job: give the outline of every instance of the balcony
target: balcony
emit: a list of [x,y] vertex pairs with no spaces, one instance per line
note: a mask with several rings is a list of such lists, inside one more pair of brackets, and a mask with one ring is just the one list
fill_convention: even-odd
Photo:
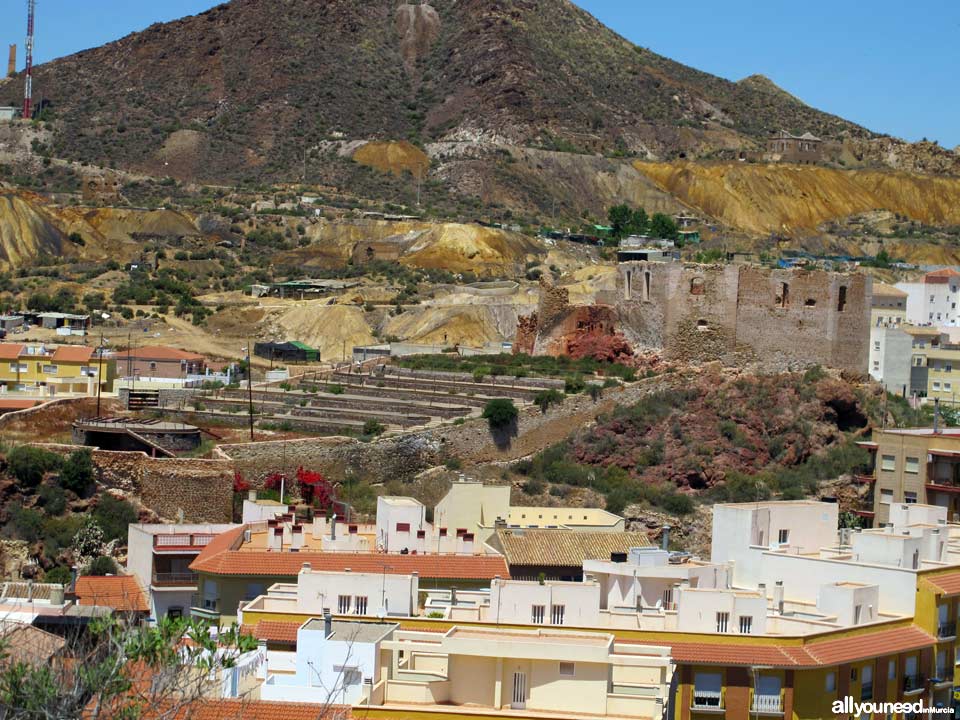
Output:
[[195,588],[197,584],[197,573],[189,572],[153,572],[151,585],[159,587],[191,587]]
[[952,622],[938,623],[938,638],[943,639],[956,637],[956,621]]
[[155,551],[167,551],[198,552],[208,545],[215,535],[211,533],[173,533],[153,535],[153,546]]
[[954,668],[952,667],[942,666],[944,667],[937,667],[935,678],[933,678],[934,683],[939,687],[941,687],[953,684],[954,674]]
[[694,689],[693,695],[692,706],[693,710],[719,711],[723,711],[722,695],[722,691],[711,691]]
[[904,675],[904,693],[915,693],[923,691],[925,682],[922,674]]
[[783,714],[783,707],[781,695],[779,694],[754,694],[751,708],[751,712],[767,714]]
[[219,621],[221,612],[221,599],[206,597],[198,593],[191,595],[191,616],[200,619],[214,621]]

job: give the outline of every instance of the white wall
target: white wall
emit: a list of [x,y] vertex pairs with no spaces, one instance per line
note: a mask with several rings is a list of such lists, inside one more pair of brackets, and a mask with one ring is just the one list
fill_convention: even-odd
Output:
[[507,519],[510,507],[510,485],[486,485],[476,482],[458,482],[453,484],[445,497],[435,506],[434,517],[434,524],[437,528],[446,527],[450,535],[455,535],[457,528],[463,528],[476,536],[478,544],[482,544],[490,536],[480,537],[480,524],[492,528],[498,518]]
[[[838,623],[845,626],[874,622],[878,620],[880,598],[879,587],[875,585],[858,585],[847,583],[834,583],[820,586],[817,604],[817,608],[825,614],[836,616]],[[858,605],[861,609],[858,622],[855,609]]]
[[728,616],[727,634],[738,634],[741,616],[752,618],[750,634],[762,634],[766,633],[767,599],[761,595],[746,594],[724,590],[703,590],[681,589],[679,593],[677,616],[677,626],[686,632],[717,633],[717,613],[727,612]]
[[[325,638],[321,623],[314,623],[322,627],[315,630],[302,627],[298,630],[296,668],[296,684],[302,687],[314,687],[323,690],[331,702],[339,704],[353,704],[359,701],[363,690],[362,678],[377,678],[377,658],[379,654],[379,644],[355,642],[349,639]],[[345,666],[358,669],[362,677],[359,683],[346,686],[345,675],[337,666]]]
[[321,615],[325,608],[335,614],[339,614],[339,596],[351,596],[350,614],[357,614],[357,596],[368,598],[365,616],[376,617],[384,615],[412,616],[416,614],[418,598],[418,577],[414,575],[368,573],[311,571],[304,569],[298,575],[297,590],[298,612]]
[[544,606],[544,625],[552,625],[551,607],[562,605],[564,609],[562,626],[591,627],[599,625],[601,594],[599,583],[593,582],[546,582],[542,585],[536,582],[505,580],[495,580],[491,582],[490,603],[486,619],[493,622],[530,624],[532,619],[532,605]]
[[[418,530],[426,530],[425,508],[422,504],[410,498],[389,498],[382,496],[378,498],[376,522],[377,532],[377,545],[387,552],[398,552],[404,549],[414,549]],[[397,531],[397,525],[406,523],[409,527],[409,531]]]

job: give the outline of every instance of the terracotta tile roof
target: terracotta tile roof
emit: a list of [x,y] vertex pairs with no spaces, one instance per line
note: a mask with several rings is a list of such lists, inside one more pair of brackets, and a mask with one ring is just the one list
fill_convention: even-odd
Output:
[[192,361],[202,361],[206,360],[205,356],[176,348],[164,346],[145,346],[133,348],[129,350],[120,351],[120,354],[125,357],[129,354],[132,359],[142,360],[179,361],[181,360]]
[[960,277],[960,272],[957,271],[951,268],[945,268],[927,273],[924,277],[925,281],[930,280],[934,280],[947,279],[955,277]]
[[23,399],[0,399],[0,411],[7,411],[27,409],[34,407],[40,404],[41,400]]
[[24,344],[4,343],[0,343],[0,360],[13,360],[18,358],[25,348]]
[[[199,700],[180,708],[165,706],[163,702],[152,704],[143,701],[155,700],[150,692],[144,697],[131,696],[129,703],[114,703],[117,708],[103,709],[96,715],[99,720],[117,720],[131,716],[131,708],[136,708],[136,716],[142,720],[330,720],[350,720],[353,711],[347,706],[335,706],[325,707],[312,703],[281,702],[243,699],[209,699]],[[91,720],[95,717],[93,700],[84,710],[83,720]]]
[[910,626],[882,630],[835,639],[815,640],[805,645],[806,652],[818,663],[824,665],[831,665],[851,662],[883,655],[905,652],[935,645],[937,639],[915,626]]
[[219,575],[293,577],[299,573],[303,564],[309,562],[315,571],[344,571],[402,574],[419,573],[420,579],[490,580],[497,576],[505,578],[510,577],[504,557],[497,555],[405,555],[372,553],[312,552],[279,552],[238,550],[245,527],[241,526],[215,537],[194,560],[190,566],[190,570]]
[[769,645],[758,643],[723,643],[687,642],[669,643],[674,658],[677,663],[745,666],[760,665],[782,668],[830,666],[935,646],[937,639],[915,626],[911,625],[897,628],[872,628],[864,632],[837,638],[814,639],[801,645]]
[[41,665],[47,662],[65,646],[66,642],[63,638],[27,624],[15,622],[0,622],[0,640],[3,650],[0,654],[0,665],[20,663],[26,663],[32,665]]
[[146,596],[137,579],[133,576],[82,576],[77,579],[75,590],[79,605],[94,605],[104,607],[109,607],[122,612],[149,612],[149,607]]
[[944,595],[953,595],[960,594],[960,571],[946,574],[922,578],[932,585]]
[[55,351],[52,358],[52,362],[63,362],[67,363],[72,362],[77,362],[82,363],[89,362],[94,352],[93,348],[84,346],[58,346]]
[[613,533],[556,529],[499,529],[489,543],[502,552],[510,566],[523,565],[532,565],[554,567],[565,567],[582,566],[583,561],[589,559],[609,559],[612,552],[626,553],[633,547],[642,547],[651,545],[648,536],[642,532],[627,532]]
[[297,643],[297,632],[302,623],[278,621],[269,621],[261,620],[254,626],[244,625],[242,629],[244,633],[252,636],[259,640],[265,640],[269,642]]

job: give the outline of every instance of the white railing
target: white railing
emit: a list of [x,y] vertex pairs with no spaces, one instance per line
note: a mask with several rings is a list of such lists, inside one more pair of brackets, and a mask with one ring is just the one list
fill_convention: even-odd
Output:
[[753,698],[752,712],[775,713],[779,713],[783,712],[781,696],[779,694],[773,695],[755,694]]
[[714,691],[698,690],[694,689],[693,698],[693,707],[698,708],[722,708],[722,695],[721,691]]

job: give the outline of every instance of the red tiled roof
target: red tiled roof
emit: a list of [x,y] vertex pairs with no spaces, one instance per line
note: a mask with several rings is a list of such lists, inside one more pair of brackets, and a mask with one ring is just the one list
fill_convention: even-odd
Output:
[[[132,692],[129,701],[114,702],[115,708],[101,708],[96,715],[100,720],[116,720],[130,716],[132,707],[137,707],[137,716],[143,720],[230,720],[324,720],[335,718],[339,720],[350,720],[353,711],[347,706],[333,706],[325,707],[312,703],[281,702],[243,699],[201,699],[180,707],[167,706],[164,701],[153,704],[144,701],[158,700],[148,692],[144,698]],[[91,720],[95,717],[93,700],[84,710],[83,720]]]
[[932,577],[925,577],[924,579],[935,587],[944,595],[953,595],[960,594],[960,571],[947,574],[939,575]]
[[815,640],[805,645],[806,652],[820,665],[832,665],[851,662],[874,657],[905,652],[935,645],[937,639],[915,626],[907,626],[833,639]]
[[93,348],[84,346],[58,346],[55,351],[52,358],[52,362],[89,362],[94,352]]
[[509,573],[505,559],[498,555],[405,555],[370,553],[238,551],[244,528],[240,526],[214,538],[190,565],[190,570],[218,575],[292,577],[298,574],[304,563],[310,563],[314,571],[345,571],[402,574],[419,573],[420,579],[490,580],[498,576],[508,579]]
[[269,642],[297,643],[297,632],[301,624],[296,622],[274,621],[269,621],[261,620],[254,626],[244,625],[242,629],[244,633],[252,636],[259,640],[265,640]]
[[24,344],[4,343],[0,343],[0,360],[14,360],[18,358],[25,348]]
[[128,355],[133,359],[142,360],[178,361],[182,360],[193,361],[203,361],[206,359],[203,355],[186,351],[176,348],[164,346],[143,346],[120,352],[124,357]]
[[0,399],[0,411],[6,411],[28,409],[36,406],[40,404],[41,400],[23,399]]
[[778,645],[692,642],[670,643],[673,656],[677,663],[748,666],[759,665],[774,667],[807,667],[839,665],[879,656],[911,651],[935,645],[936,639],[916,626],[911,625],[892,629],[878,628],[861,633],[838,638],[814,639],[801,645]]
[[943,284],[948,282],[951,278],[960,277],[960,273],[950,268],[946,268],[928,273],[924,276],[924,282],[928,284]]
[[112,608],[122,612],[149,612],[149,606],[144,592],[137,579],[132,576],[82,576],[77,579],[75,591],[80,605],[93,605]]

